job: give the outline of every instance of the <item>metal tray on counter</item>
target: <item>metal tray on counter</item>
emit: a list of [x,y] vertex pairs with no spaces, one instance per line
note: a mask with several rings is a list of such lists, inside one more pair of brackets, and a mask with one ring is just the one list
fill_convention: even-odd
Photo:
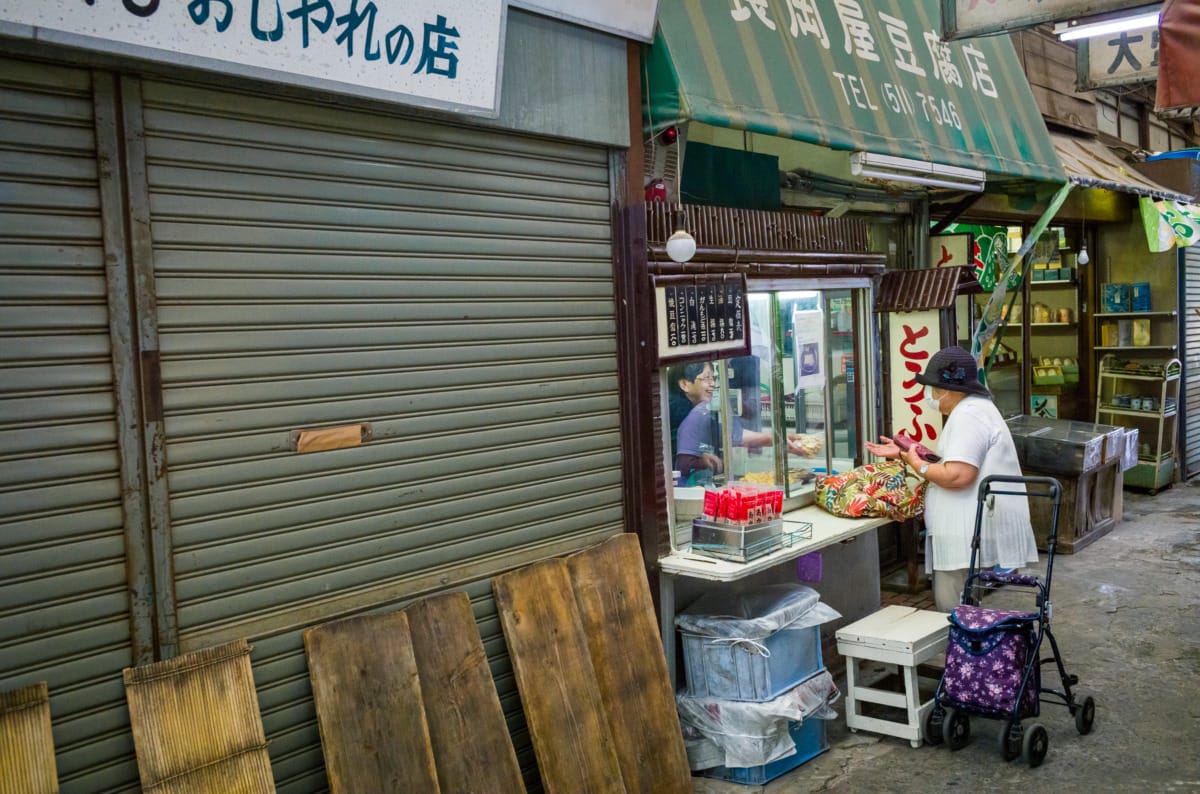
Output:
[[812,526],[811,522],[786,521],[780,519],[754,524],[740,525],[694,518],[693,525],[691,551],[698,554],[736,562],[749,562],[812,537]]

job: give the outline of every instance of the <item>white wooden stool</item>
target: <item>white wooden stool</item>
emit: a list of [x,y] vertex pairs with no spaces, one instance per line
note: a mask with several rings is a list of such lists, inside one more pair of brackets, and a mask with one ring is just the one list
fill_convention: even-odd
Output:
[[[920,703],[917,666],[946,650],[949,614],[894,605],[884,608],[836,632],[837,650],[846,660],[846,719],[848,728],[853,732],[861,729],[909,740],[914,749],[922,745],[924,716],[933,705],[933,699]],[[869,660],[894,666],[904,680],[905,692],[901,693],[871,687],[872,682],[861,681],[858,669],[858,660]],[[871,702],[906,710],[907,722],[865,716],[860,713],[861,702]]]

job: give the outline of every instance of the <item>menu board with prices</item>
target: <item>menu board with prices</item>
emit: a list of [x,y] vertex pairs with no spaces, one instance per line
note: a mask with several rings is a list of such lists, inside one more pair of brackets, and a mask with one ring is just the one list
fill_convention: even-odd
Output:
[[677,275],[652,277],[656,306],[657,353],[659,362],[674,362],[709,355],[734,356],[747,354],[749,350],[749,316],[747,310],[747,290],[745,277],[741,274],[721,274],[717,275]]

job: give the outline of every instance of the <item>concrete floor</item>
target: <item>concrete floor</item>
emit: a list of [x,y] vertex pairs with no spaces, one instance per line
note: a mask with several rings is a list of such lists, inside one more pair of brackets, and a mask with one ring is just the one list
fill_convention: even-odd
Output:
[[[1076,554],[1056,556],[1051,587],[1052,623],[1068,672],[1079,676],[1079,686],[1094,696],[1097,706],[1093,732],[1080,736],[1066,707],[1045,703],[1038,718],[1049,734],[1049,749],[1042,767],[1031,769],[1019,759],[1006,764],[997,748],[998,721],[972,718],[970,744],[956,752],[928,745],[913,750],[908,741],[861,732],[848,733],[841,701],[836,704],[840,717],[827,725],[830,750],[764,786],[742,785],[694,777],[697,794],[798,794],[802,792],[924,792],[935,791],[1090,792],[1200,792],[1200,481],[1169,488],[1153,496],[1126,490],[1123,523]],[[985,606],[1003,607],[1013,593],[1000,592],[986,598]],[[1058,685],[1057,672],[1050,672],[1045,685]],[[844,674],[835,680],[844,689]]]

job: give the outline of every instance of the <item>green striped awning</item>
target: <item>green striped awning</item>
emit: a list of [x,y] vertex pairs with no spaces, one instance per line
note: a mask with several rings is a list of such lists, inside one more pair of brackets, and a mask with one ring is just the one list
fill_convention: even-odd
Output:
[[1066,178],[1009,37],[1003,35],[942,43],[939,0],[660,0],[658,33],[648,52],[644,76],[647,117],[653,130],[688,120],[785,137],[849,151],[861,150],[983,170],[992,174],[1062,182]]

